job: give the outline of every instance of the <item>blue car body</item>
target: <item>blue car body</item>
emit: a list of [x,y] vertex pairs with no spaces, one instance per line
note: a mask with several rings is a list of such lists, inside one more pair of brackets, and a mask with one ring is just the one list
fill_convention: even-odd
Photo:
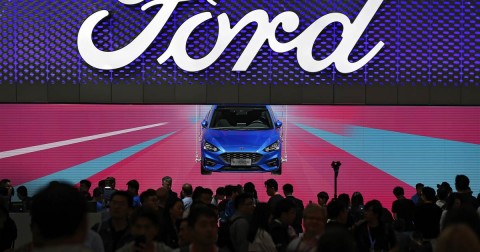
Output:
[[212,172],[269,172],[281,174],[282,148],[281,129],[282,123],[275,116],[270,106],[262,105],[214,105],[208,113],[202,123],[201,156],[201,170],[202,174],[208,174]]

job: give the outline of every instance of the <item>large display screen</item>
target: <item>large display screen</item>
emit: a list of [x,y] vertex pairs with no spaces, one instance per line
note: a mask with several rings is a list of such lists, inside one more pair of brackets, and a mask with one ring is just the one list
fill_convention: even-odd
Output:
[[162,177],[167,175],[173,177],[173,190],[179,192],[183,183],[215,189],[228,184],[243,184],[250,181],[255,183],[260,200],[268,200],[263,182],[270,178],[276,179],[281,187],[286,183],[294,184],[294,194],[306,203],[310,200],[316,201],[316,193],[326,191],[333,197],[333,184],[334,173],[330,165],[332,161],[342,161],[338,178],[338,193],[362,192],[366,200],[380,199],[388,209],[394,199],[392,191],[395,186],[404,186],[407,198],[414,194],[414,185],[419,182],[435,188],[437,184],[447,180],[454,188],[454,179],[457,174],[464,174],[470,177],[470,187],[476,196],[480,189],[480,108],[476,107],[354,106],[271,106],[283,124],[283,157],[287,159],[283,164],[283,174],[274,176],[269,173],[214,173],[210,175],[200,175],[200,164],[195,160],[200,154],[200,142],[201,122],[211,106],[183,105],[48,105],[4,104],[0,107],[0,125],[0,178],[9,178],[15,186],[26,185],[31,194],[52,180],[63,180],[75,184],[82,179],[90,179],[94,185],[100,180],[112,175],[117,181],[117,188],[126,190],[126,182],[136,178],[140,183],[140,191],[160,187]]
[[298,85],[321,84],[338,84],[361,85],[370,84],[393,85],[479,85],[478,64],[474,59],[478,48],[478,27],[475,1],[452,1],[366,0],[269,1],[159,0],[150,1],[134,0],[54,1],[3,0],[1,4],[0,26],[1,36],[0,84],[138,84],[207,84],[211,83],[230,84],[294,84]]

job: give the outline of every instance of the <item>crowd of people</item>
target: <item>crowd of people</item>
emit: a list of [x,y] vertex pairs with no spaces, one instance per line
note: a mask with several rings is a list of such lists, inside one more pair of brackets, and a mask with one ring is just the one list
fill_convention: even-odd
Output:
[[[209,252],[226,251],[237,252],[260,251],[272,252],[315,251],[440,251],[480,251],[480,195],[475,198],[469,186],[469,178],[464,175],[456,175],[454,191],[447,182],[439,183],[436,190],[420,183],[416,185],[416,194],[407,198],[402,187],[393,187],[393,195],[396,199],[389,210],[376,199],[365,202],[360,192],[354,192],[351,196],[344,193],[333,199],[324,190],[317,194],[317,202],[306,204],[294,196],[293,184],[283,184],[281,194],[276,180],[268,179],[263,185],[269,198],[268,202],[259,202],[255,185],[250,182],[243,185],[227,185],[214,190],[185,183],[178,194],[172,191],[172,177],[163,177],[161,188],[139,191],[140,183],[136,180],[129,181],[127,191],[117,190],[115,178],[109,177],[99,182],[90,195],[92,184],[89,180],[81,180],[78,187],[60,182],[54,181],[31,198],[25,186],[17,186],[17,195],[22,202],[18,210],[30,213],[32,242],[21,247],[14,247],[17,234],[15,222],[8,216],[12,206],[11,198],[15,192],[9,179],[0,180],[0,251],[88,251],[109,252],[148,251]],[[87,222],[87,211],[101,212],[102,220],[89,228]]]

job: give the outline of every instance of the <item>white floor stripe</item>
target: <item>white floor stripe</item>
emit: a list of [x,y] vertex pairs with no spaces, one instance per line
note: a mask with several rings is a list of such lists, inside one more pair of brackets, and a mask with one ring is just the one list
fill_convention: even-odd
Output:
[[60,147],[73,144],[94,140],[107,137],[128,133],[141,130],[162,126],[168,123],[165,122],[161,123],[153,124],[139,127],[121,130],[83,137],[67,140],[50,143],[28,147],[22,148],[6,151],[0,152],[0,159],[21,155],[39,151]]

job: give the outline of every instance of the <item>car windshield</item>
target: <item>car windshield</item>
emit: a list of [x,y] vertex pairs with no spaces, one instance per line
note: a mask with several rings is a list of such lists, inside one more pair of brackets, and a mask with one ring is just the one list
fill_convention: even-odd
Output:
[[272,129],[273,127],[269,112],[266,107],[217,107],[214,113],[211,121],[210,128],[217,129],[242,130],[257,130]]

